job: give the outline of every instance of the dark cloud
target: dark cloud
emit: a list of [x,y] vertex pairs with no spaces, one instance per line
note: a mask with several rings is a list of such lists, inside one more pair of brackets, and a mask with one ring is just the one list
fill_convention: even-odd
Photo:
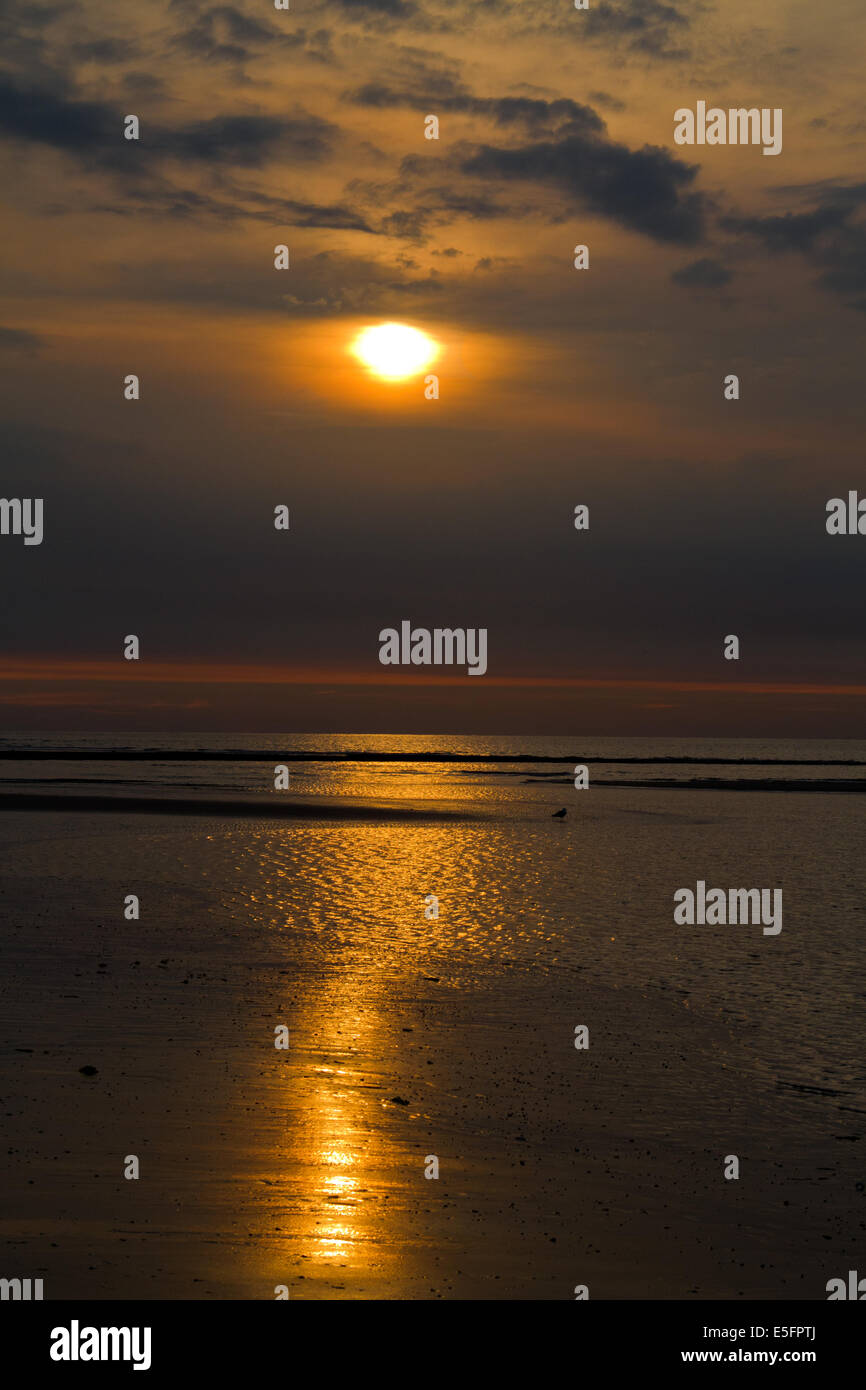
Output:
[[370,233],[373,229],[363,216],[353,209],[345,205],[322,204],[276,196],[258,189],[250,188],[231,179],[224,179],[220,186],[236,216],[265,221],[269,224],[356,230]]
[[110,64],[123,62],[137,55],[138,47],[134,42],[126,38],[101,37],[97,39],[77,42],[70,46],[69,51],[72,57],[85,62],[93,62]]
[[444,294],[445,282],[436,271],[426,276],[417,276],[397,270],[391,264],[335,252],[322,252],[296,264],[296,283],[304,288],[282,297],[287,310],[308,315],[325,315],[410,313],[416,309],[429,308],[431,301]]
[[[491,197],[469,190],[461,190],[451,185],[434,185],[424,189],[424,203],[418,210],[427,222],[438,224],[444,221],[450,221],[454,216],[468,217],[476,221],[486,221],[513,215],[514,208]],[[404,161],[400,171],[405,170],[408,162]]]
[[318,161],[330,152],[336,127],[324,119],[301,112],[291,117],[280,118],[252,115],[217,116],[184,128],[156,130],[151,137],[145,128],[141,141],[156,152],[176,159],[258,166],[275,153],[283,153],[288,160]]
[[818,281],[821,287],[848,299],[851,306],[861,312],[866,311],[866,255],[866,226],[859,224],[850,228],[845,228],[839,238],[830,246],[818,253],[816,259],[818,264],[824,267]]
[[28,331],[0,326],[0,351],[6,351],[30,354],[38,352],[44,346],[45,340],[41,337]]
[[50,145],[62,151],[77,153],[88,152],[109,147],[109,141],[122,139],[122,115],[104,102],[82,101],[70,95],[64,77],[56,75],[56,90],[49,87],[18,85],[7,74],[0,74],[0,133],[17,139]]
[[[422,157],[411,155],[401,162],[398,179],[388,182],[374,182],[360,179],[350,180],[345,191],[370,209],[369,217],[384,235],[423,241],[437,228],[448,225],[457,217],[467,217],[479,222],[515,216],[517,210],[513,204],[505,204],[482,192],[449,184],[428,184],[431,173],[429,162]],[[392,206],[397,199],[406,200],[406,206]],[[435,173],[442,174],[437,165]]]
[[205,60],[242,64],[270,47],[298,48],[306,46],[307,38],[305,30],[286,30],[248,15],[233,6],[224,5],[200,10],[192,24],[175,37],[174,44],[181,49]]
[[332,39],[331,31],[323,28],[310,33],[305,34],[306,45],[305,50],[307,56],[316,61],[327,64],[333,64],[337,61],[331,47]]
[[[756,240],[772,253],[798,253],[820,272],[816,283],[822,288],[847,300],[850,306],[862,312],[866,307],[866,222],[855,219],[866,204],[866,183],[846,184],[821,183],[812,188],[817,204],[807,211],[753,217],[727,216],[720,222],[724,229]],[[810,190],[801,188],[784,192],[802,194]]]
[[286,36],[283,31],[270,24],[265,24],[259,19],[253,18],[234,7],[223,5],[206,10],[206,15],[212,22],[225,24],[231,37],[238,42],[267,43],[274,41],[282,41]]
[[254,115],[222,115],[177,128],[160,127],[143,120],[140,141],[125,141],[123,134],[123,111],[104,102],[82,101],[69,93],[60,77],[56,89],[20,86],[0,75],[0,132],[16,139],[42,144],[100,163],[118,173],[138,174],[144,161],[154,156],[192,162],[257,166],[273,155],[281,152],[288,161],[318,161],[330,153],[336,128],[328,121],[301,111],[283,118]]
[[[704,195],[689,190],[697,173],[697,166],[685,164],[663,149],[647,146],[635,152],[608,139],[604,119],[591,107],[568,98],[550,100],[526,97],[475,97],[449,78],[446,91],[433,89],[422,98],[434,114],[451,111],[485,117],[501,128],[520,127],[534,137],[531,143],[515,147],[481,145],[459,161],[460,172],[477,178],[547,183],[565,193],[570,200],[658,240],[693,243],[702,239],[705,208]],[[440,190],[431,202],[433,190],[426,190],[416,199],[414,229],[420,235],[437,208],[476,217],[501,216],[517,212],[467,190],[455,191],[453,187]],[[372,82],[348,94],[350,100],[371,107],[418,106],[419,98],[406,90]],[[425,162],[415,155],[403,160],[400,174],[424,177]]]
[[74,11],[77,7],[76,0],[66,0],[66,3],[55,3],[41,4],[36,0],[4,0],[0,7],[0,24],[5,28],[24,28],[34,26],[44,29],[57,20]]
[[163,78],[157,75],[143,71],[133,70],[124,73],[123,82],[124,88],[131,96],[144,98],[150,100],[163,97],[166,89]]
[[424,240],[429,220],[429,210],[421,208],[395,210],[387,214],[381,219],[380,228],[384,235],[420,242]]
[[573,129],[601,133],[605,128],[604,120],[591,108],[567,98],[551,100],[523,97],[482,98],[458,89],[459,85],[451,78],[444,79],[436,73],[428,91],[419,88],[414,90],[396,89],[380,83],[369,83],[347,94],[347,99],[368,107],[417,107],[426,102],[434,115],[444,111],[490,118],[499,126],[524,125],[534,132],[569,124]]
[[362,15],[366,14],[385,15],[399,18],[412,16],[416,10],[416,6],[407,0],[335,0],[344,10],[351,14]]
[[769,249],[776,252],[791,251],[810,252],[818,240],[829,231],[836,230],[846,222],[852,211],[851,206],[830,206],[817,208],[805,213],[787,213],[779,215],[745,217],[729,216],[721,219],[721,225],[726,230],[757,238]]
[[620,0],[621,3],[593,4],[583,17],[587,38],[608,40],[655,58],[672,59],[686,57],[688,51],[677,42],[690,27],[690,18],[681,10],[660,0]]
[[705,200],[701,193],[690,191],[699,167],[682,162],[662,148],[647,146],[634,151],[621,144],[584,134],[568,126],[555,138],[513,147],[480,146],[460,163],[463,172],[476,177],[509,181],[530,181],[545,184],[563,194],[570,202],[607,217],[625,227],[661,241],[691,244],[700,241],[704,232]]
[[36,73],[45,71],[48,66],[45,55],[48,49],[51,26],[58,20],[66,16],[74,7],[74,0],[69,4],[44,5],[26,0],[4,0],[0,7],[0,51],[6,64]]
[[719,262],[709,258],[701,258],[680,269],[673,272],[671,279],[675,284],[688,288],[705,288],[712,289],[719,288],[729,283],[732,278],[731,272]]
[[125,190],[123,201],[55,206],[51,211],[55,216],[85,211],[128,217],[181,220],[206,219],[226,223],[250,221],[277,227],[327,228],[334,230],[351,230],[371,233],[375,231],[363,215],[349,206],[320,204],[276,197],[259,191],[231,184],[216,192],[179,187],[166,180],[156,180],[138,188],[134,186]]
[[604,91],[591,91],[588,95],[590,101],[594,102],[595,104],[618,112],[623,112],[626,108],[626,103],[620,99]]

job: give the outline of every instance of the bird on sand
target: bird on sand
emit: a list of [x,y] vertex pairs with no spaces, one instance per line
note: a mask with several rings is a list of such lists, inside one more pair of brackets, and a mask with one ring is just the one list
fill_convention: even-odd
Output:
[[552,814],[552,818],[563,819],[567,816],[567,808],[563,808],[556,812]]

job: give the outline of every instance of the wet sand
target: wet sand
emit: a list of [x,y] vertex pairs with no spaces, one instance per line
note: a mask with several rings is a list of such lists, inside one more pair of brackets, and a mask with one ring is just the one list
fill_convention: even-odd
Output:
[[[257,823],[56,814],[0,816],[4,961],[0,1082],[8,1155],[1,1224],[4,1274],[44,1278],[46,1297],[268,1298],[284,1283],[293,1298],[566,1298],[586,1283],[592,1298],[823,1297],[826,1280],[858,1265],[864,1228],[863,1093],[842,1057],[812,1064],[797,1056],[786,1076],[770,1053],[780,1026],[797,1029],[797,999],[784,999],[772,1017],[773,978],[759,1006],[742,998],[749,978],[772,960],[760,939],[691,937],[705,957],[677,965],[684,945],[622,868],[658,835],[696,834],[662,792],[642,811],[603,811],[582,825],[574,862],[594,863],[591,891],[575,876],[569,904],[547,905],[549,869],[532,876],[546,837],[530,843],[511,874],[507,849],[561,827],[503,827],[501,840],[487,825]],[[837,984],[813,967],[810,988],[820,1015],[839,1007]],[[726,949],[733,969],[720,997],[700,982]],[[438,922],[424,921],[423,895],[435,888],[446,906]],[[819,947],[822,962],[845,954],[829,930]],[[123,921],[123,898],[141,896],[141,921]],[[742,1179],[724,1181],[723,1158],[739,1155]],[[590,1026],[590,1050],[574,1050],[574,1026]],[[289,1052],[274,1049],[276,1025],[290,1027]],[[128,1154],[141,1160],[139,1181],[122,1178]],[[439,1157],[440,1179],[424,1179],[427,1156]],[[794,917],[779,942],[797,950]],[[695,808],[712,815],[710,793]]]
[[486,819],[490,813],[466,805],[428,802],[415,807],[404,802],[354,798],[350,802],[342,799],[292,797],[284,794],[211,794],[188,796],[167,789],[136,795],[119,790],[115,793],[57,792],[0,792],[0,811],[132,814],[196,817],[226,816],[233,818],[278,819],[293,818],[350,821]]

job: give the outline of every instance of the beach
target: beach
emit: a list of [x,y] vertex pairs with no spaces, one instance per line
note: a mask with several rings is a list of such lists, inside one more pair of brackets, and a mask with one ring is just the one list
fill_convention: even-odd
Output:
[[[300,813],[283,820],[251,816],[6,809],[0,813],[3,896],[2,1094],[9,1156],[2,1206],[3,1261],[10,1274],[44,1278],[45,1297],[271,1299],[282,1285],[293,1299],[571,1299],[585,1285],[591,1298],[824,1298],[826,1281],[856,1266],[863,1245],[866,1084],[858,1039],[866,988],[862,798],[622,787],[571,797],[564,825],[550,819],[551,800],[519,799],[503,817],[482,806],[430,817],[414,797],[411,816]],[[696,880],[784,888],[784,929],[772,938],[755,925],[675,926],[672,893]],[[124,919],[127,895],[140,898],[139,920]],[[139,1158],[139,1179],[123,1178],[129,1155]],[[738,1180],[723,1176],[729,1155],[739,1157]],[[278,1027],[289,1028],[289,1048],[274,1047]],[[575,1048],[575,1028],[588,1028],[588,1048]],[[429,894],[438,898],[438,919],[424,915]],[[424,1178],[434,1155],[440,1176]]]

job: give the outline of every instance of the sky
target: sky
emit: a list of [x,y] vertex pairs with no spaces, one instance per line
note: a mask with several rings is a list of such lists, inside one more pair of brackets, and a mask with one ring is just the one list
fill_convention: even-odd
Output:
[[[864,735],[864,537],[826,534],[826,502],[865,487],[862,370],[866,305],[866,12],[860,0],[592,0],[585,12],[562,0],[292,0],[289,12],[263,0],[0,2],[0,173],[6,193],[0,344],[5,498],[44,498],[43,544],[1,535],[0,721],[7,729],[457,732],[820,737]],[[406,620],[419,627],[487,628],[488,674],[379,665],[379,632]],[[425,399],[423,373],[397,382],[375,378],[348,350],[361,328],[391,320],[417,327],[438,343],[439,399]],[[676,145],[674,111],[698,104],[783,110],[783,149]],[[140,638],[140,661],[123,660],[124,636]],[[140,377],[140,400],[123,399],[127,374]],[[275,506],[290,508],[290,529],[274,530]],[[290,269],[274,269],[274,247],[288,245]],[[573,268],[575,245],[589,246],[589,269]],[[139,140],[123,139],[126,115],[139,117]],[[724,659],[727,635],[740,637],[740,660]],[[576,505],[589,507],[589,530],[574,530]],[[724,379],[739,376],[740,399],[725,400]],[[427,116],[439,119],[439,140],[424,139]]]

